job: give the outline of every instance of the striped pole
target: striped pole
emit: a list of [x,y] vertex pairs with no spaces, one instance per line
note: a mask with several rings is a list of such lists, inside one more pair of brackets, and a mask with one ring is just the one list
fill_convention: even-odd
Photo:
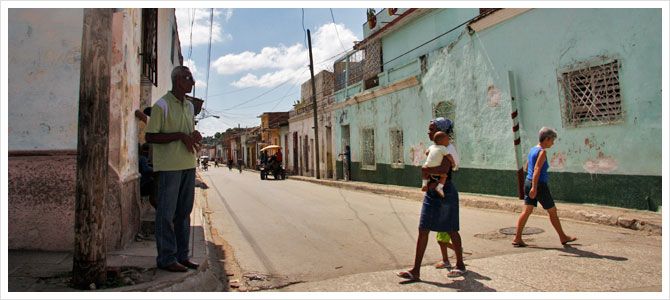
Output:
[[520,148],[520,137],[518,115],[518,106],[517,101],[515,101],[516,96],[515,85],[514,79],[512,71],[508,71],[508,82],[510,91],[511,103],[512,112],[511,115],[513,121],[513,125],[515,152],[517,171],[517,176],[519,199],[524,199],[524,178],[523,163],[522,152]]

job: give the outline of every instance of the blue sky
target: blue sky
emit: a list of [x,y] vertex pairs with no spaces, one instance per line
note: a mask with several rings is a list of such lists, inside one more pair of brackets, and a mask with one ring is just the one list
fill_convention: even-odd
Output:
[[[176,8],[177,20],[184,64],[192,68],[196,80],[195,97],[206,99],[205,106],[206,114],[219,115],[219,119],[211,117],[199,121],[198,128],[206,137],[231,127],[252,127],[260,124],[259,114],[271,111],[289,111],[300,97],[300,86],[311,76],[308,67],[309,59],[303,22],[303,10],[299,8],[216,8],[214,12],[209,77],[207,84],[207,61],[209,40],[210,8]],[[363,25],[366,21],[365,8],[332,8],[332,17],[330,8],[304,8],[304,28],[311,32],[315,74],[324,69],[332,69],[333,62],[353,46],[353,42],[363,40]]]

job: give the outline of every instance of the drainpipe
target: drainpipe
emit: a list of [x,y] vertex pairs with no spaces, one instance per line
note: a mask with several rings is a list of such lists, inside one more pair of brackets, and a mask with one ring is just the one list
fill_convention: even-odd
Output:
[[514,78],[512,71],[508,71],[508,81],[510,93],[511,101],[511,107],[512,111],[511,115],[513,122],[514,142],[515,148],[515,154],[517,170],[517,176],[519,199],[524,199],[524,176],[523,163],[522,152],[520,148],[520,137],[518,115],[518,103],[516,100],[516,94]]

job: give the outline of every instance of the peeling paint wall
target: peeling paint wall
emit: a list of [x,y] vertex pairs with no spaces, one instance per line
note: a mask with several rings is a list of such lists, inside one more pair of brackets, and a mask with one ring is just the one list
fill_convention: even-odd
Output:
[[77,145],[79,82],[83,13],[83,9],[23,9],[11,8],[8,12],[8,102],[8,150],[35,150],[76,149]]
[[[403,64],[388,63],[379,78],[396,78],[372,90],[384,88],[395,81],[417,75],[421,84],[335,110],[333,118],[338,125],[349,125],[353,166],[361,161],[361,133],[363,128],[375,128],[375,162],[385,170],[390,163],[389,129],[402,128],[404,140],[405,168],[420,166],[425,158],[420,151],[432,144],[426,133],[435,105],[443,101],[454,103],[455,144],[460,159],[464,186],[475,187],[476,177],[485,174],[505,174],[516,169],[510,88],[508,81],[508,71],[513,71],[516,83],[516,97],[518,101],[522,158],[526,158],[529,150],[538,143],[538,131],[544,126],[555,128],[559,136],[555,144],[548,152],[551,172],[556,180],[556,191],[576,201],[594,197],[589,193],[609,187],[625,176],[634,182],[656,180],[661,174],[661,9],[534,9],[471,35],[464,26],[455,30],[439,43],[420,48],[403,58]],[[607,55],[617,55],[621,61],[620,84],[625,117],[622,123],[564,128],[561,119],[561,106],[557,70],[565,66]],[[384,61],[394,58],[393,52],[417,46],[416,39],[428,40],[434,28],[429,25],[442,23],[440,34],[450,21],[458,18],[447,18],[451,9],[439,9],[418,20],[414,21],[383,38]],[[630,207],[647,207],[646,201],[642,204],[635,202],[647,195],[658,195],[657,190],[647,185],[639,188],[627,185],[628,197],[608,203]],[[597,181],[601,186],[589,186],[592,191],[580,196],[570,192],[569,180],[593,174],[608,174]],[[337,149],[341,148],[341,126],[335,126]],[[342,90],[336,92],[338,103],[347,100]],[[371,178],[377,175],[361,172],[352,173]],[[511,193],[515,192],[514,184],[509,184]],[[464,10],[454,15],[468,12]]]
[[[8,70],[11,75],[9,79],[9,150],[14,152],[9,157],[10,215],[18,217],[10,230],[10,248],[53,250],[71,250],[73,244],[74,200],[79,94],[80,53],[83,19],[83,9],[11,9],[9,15],[9,59]],[[133,239],[139,227],[140,210],[138,162],[137,155],[138,140],[137,120],[134,116],[134,110],[140,107],[140,79],[141,9],[124,9],[114,12],[112,28],[113,40],[111,77],[108,194],[105,206],[105,224],[106,244],[109,249],[121,248]],[[170,73],[173,65],[168,54],[172,46],[179,46],[178,42],[173,44],[170,30],[169,38],[159,37],[159,55],[168,55],[159,59],[159,87],[155,91],[164,93],[170,89]],[[160,9],[158,25],[175,24],[174,9]],[[44,211],[60,211],[61,217],[43,221]],[[175,62],[179,64],[178,55],[179,51],[175,51]],[[59,178],[58,183],[52,183],[52,178]],[[33,153],[29,150],[42,150]]]

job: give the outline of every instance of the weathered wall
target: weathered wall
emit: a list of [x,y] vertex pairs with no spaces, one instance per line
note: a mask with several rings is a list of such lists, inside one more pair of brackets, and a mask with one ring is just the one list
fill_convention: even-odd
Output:
[[83,15],[83,9],[19,9],[13,8],[8,10],[8,75],[8,112],[8,150],[31,150],[76,149],[77,139],[77,123],[79,80]]
[[[73,245],[74,197],[76,158],[77,126],[81,42],[83,15],[83,9],[11,9],[9,16],[9,72],[13,75],[9,79],[9,149],[12,153],[9,158],[9,215],[16,216],[10,229],[10,248],[53,250],[71,250]],[[122,248],[133,238],[139,227],[140,202],[137,151],[138,140],[137,121],[132,112],[139,107],[140,61],[138,54],[141,37],[141,9],[126,9],[114,12],[113,27],[113,47],[111,81],[108,197],[106,201],[106,214],[105,234],[108,249]],[[159,58],[159,87],[155,94],[170,90],[171,59]],[[171,32],[159,36],[159,55],[165,55],[172,45],[179,46],[179,42],[173,43]],[[159,35],[161,24],[174,24],[174,9],[160,9]],[[43,215],[55,216],[45,221]],[[174,50],[176,59],[179,52]],[[30,150],[43,150],[36,153]]]
[[8,249],[31,249],[57,251],[72,251],[74,244],[74,211],[76,172],[76,151],[64,151],[53,156],[29,156],[9,157],[8,164],[8,239]]
[[[587,202],[652,210],[660,201],[661,119],[660,64],[660,9],[534,9],[470,36],[463,27],[450,35],[453,42],[422,57],[419,50],[395,69],[405,68],[403,76],[419,75],[421,84],[334,111],[337,125],[349,125],[353,164],[352,177],[356,180],[390,183],[391,179],[399,176],[410,186],[420,181],[413,170],[425,161],[424,151],[431,144],[426,133],[435,105],[443,101],[452,103],[455,126],[455,144],[461,160],[461,170],[455,173],[455,181],[460,191],[478,192],[516,196],[515,159],[507,70],[513,71],[517,82],[523,158],[537,142],[537,133],[542,126],[557,128],[558,140],[549,152],[551,186],[555,199],[576,202]],[[626,121],[616,124],[562,129],[560,104],[556,70],[563,66],[600,56],[617,54],[622,61],[621,90]],[[427,31],[450,13],[448,9],[427,14],[425,20],[420,19],[386,37],[383,42],[385,60],[395,56],[386,54],[416,45],[405,41],[413,30],[418,36],[423,28]],[[390,167],[390,150],[389,131],[393,128],[403,129],[405,167],[399,168]],[[361,134],[363,128],[375,128],[375,167],[364,169],[360,167],[362,147]],[[392,83],[394,68],[385,67],[385,72],[380,75],[380,82]],[[341,127],[336,125],[336,149],[341,147]]]

